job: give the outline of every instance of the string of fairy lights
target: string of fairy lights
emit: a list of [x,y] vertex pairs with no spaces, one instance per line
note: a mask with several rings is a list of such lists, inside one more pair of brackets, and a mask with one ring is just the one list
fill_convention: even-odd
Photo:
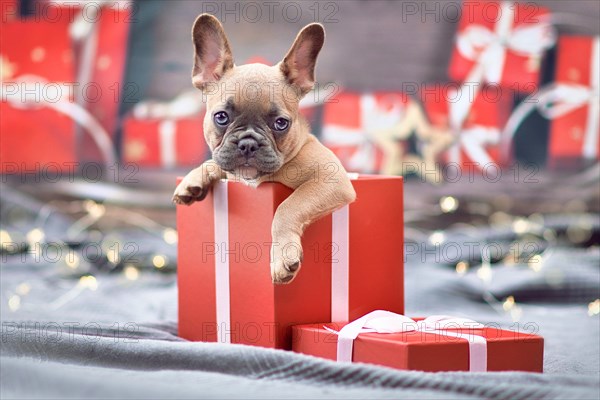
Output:
[[[106,205],[90,200],[75,200],[56,204],[43,206],[34,217],[34,227],[24,232],[9,222],[0,230],[0,247],[3,257],[8,259],[26,256],[25,261],[41,260],[45,262],[50,258],[64,277],[77,278],[76,282],[61,295],[46,306],[56,310],[74,300],[85,291],[96,291],[101,283],[98,273],[108,272],[121,274],[125,282],[137,281],[144,273],[157,272],[174,272],[176,268],[176,247],[178,238],[176,229],[160,224],[141,213],[111,205]],[[490,288],[493,278],[495,265],[527,267],[535,274],[545,274],[547,261],[561,241],[578,247],[589,241],[598,226],[594,226],[586,215],[585,202],[565,204],[563,208],[570,212],[567,223],[552,224],[549,217],[537,212],[527,216],[516,215],[496,209],[499,204],[463,200],[447,195],[439,197],[434,210],[419,212],[407,209],[405,232],[407,240],[420,241],[425,240],[428,246],[439,247],[448,242],[457,231],[479,240],[483,239],[476,223],[464,222],[464,218],[445,229],[430,230],[419,227],[422,221],[463,212],[473,216],[484,217],[494,233],[508,232],[510,238],[502,251],[492,251],[496,247],[488,247],[476,257],[466,257],[451,263],[456,273],[461,278],[474,272],[483,290],[482,299],[493,309],[517,322],[522,316],[523,311],[516,295],[509,295],[503,298],[496,298]],[[163,248],[157,245],[144,256],[133,259],[128,251],[127,242],[118,231],[101,232],[101,224],[105,219],[118,220],[145,232],[159,241]],[[78,216],[66,227],[63,239],[49,238],[45,226],[52,213],[65,213]],[[33,289],[31,284],[25,280],[10,290],[6,299],[9,311],[16,312],[27,302],[27,297]],[[587,305],[588,316],[600,315],[600,299],[595,299]],[[549,284],[560,285],[561,276],[548,273],[545,277]],[[81,251],[82,243],[97,251],[94,257]],[[55,256],[48,255],[50,246],[54,246]]]
[[[501,232],[509,232],[510,239],[505,251],[500,254],[489,254],[498,247],[490,246],[484,247],[476,260],[461,259],[453,264],[457,275],[463,277],[473,270],[479,281],[482,289],[482,299],[500,314],[506,314],[516,323],[522,318],[523,308],[517,301],[517,295],[510,295],[499,299],[494,296],[491,287],[494,271],[494,264],[510,267],[526,267],[537,275],[543,275],[547,284],[554,287],[561,287],[564,278],[557,270],[547,269],[547,262],[557,247],[562,244],[570,246],[583,246],[592,239],[593,234],[599,227],[591,222],[598,219],[587,213],[587,206],[583,200],[572,200],[563,205],[563,211],[570,213],[560,221],[547,221],[552,218],[539,213],[533,213],[526,217],[495,210],[488,203],[467,202],[464,208],[469,208],[477,214],[486,216],[488,224],[496,235]],[[415,232],[414,226],[405,230],[407,239],[414,237],[418,240],[425,238],[429,245],[439,248],[452,239],[452,229],[435,230],[426,235]],[[458,198],[451,196],[441,196],[437,205],[437,210],[427,214],[427,218],[452,214],[459,210],[460,202]],[[473,240],[481,240],[481,233],[476,226],[463,222],[454,225],[460,227],[460,232],[471,232]],[[590,317],[600,315],[600,298],[587,303],[587,312]],[[596,250],[598,246],[594,245],[588,250]],[[418,217],[410,221],[417,223]]]
[[[74,284],[55,300],[43,305],[53,309],[57,309],[72,301],[85,291],[96,291],[101,283],[98,274],[104,272],[121,274],[125,282],[132,282],[138,280],[143,272],[151,270],[165,272],[174,272],[176,263],[175,257],[178,235],[175,229],[162,225],[140,213],[114,206],[109,206],[90,200],[75,200],[58,205],[44,205],[32,219],[34,227],[25,231],[11,222],[11,213],[4,209],[6,218],[0,231],[0,248],[4,264],[12,259],[18,263],[51,264],[55,267],[52,272],[67,278],[77,278]],[[97,229],[102,220],[108,218],[145,232],[159,241],[154,250],[140,251],[136,244],[149,238],[129,242],[116,230],[105,232]],[[16,312],[25,304],[25,300],[32,290],[31,282],[20,282],[14,289],[7,292],[7,305],[10,312]],[[62,238],[55,233],[49,236],[45,226],[51,214],[66,212],[70,215],[81,215],[69,224]],[[16,218],[23,218],[22,213],[16,212]]]

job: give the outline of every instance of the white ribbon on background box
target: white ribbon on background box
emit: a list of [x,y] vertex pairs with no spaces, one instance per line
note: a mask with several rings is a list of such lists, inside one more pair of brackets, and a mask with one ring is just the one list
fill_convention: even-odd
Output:
[[505,66],[506,52],[510,51],[520,56],[533,57],[541,57],[544,51],[553,46],[556,40],[556,35],[550,20],[540,17],[537,24],[524,24],[513,26],[516,3],[505,1],[500,4],[499,20],[495,23],[493,31],[482,25],[472,24],[466,27],[463,31],[458,33],[456,41],[457,50],[462,56],[477,63],[464,81],[471,82],[478,82],[499,83]]
[[417,331],[425,333],[467,340],[469,347],[469,372],[485,372],[487,368],[487,341],[484,337],[468,333],[456,332],[452,330],[463,329],[482,329],[483,325],[473,320],[463,318],[447,316],[431,316],[419,322],[403,315],[381,310],[376,310],[346,325],[339,331],[335,331],[327,327],[325,329],[338,335],[337,346],[337,362],[353,362],[353,342],[362,333],[378,333],[382,334],[412,332]]
[[597,152],[600,128],[600,36],[596,36],[593,41],[590,62],[590,87],[573,83],[554,83],[547,86],[525,99],[513,112],[502,134],[502,153],[508,157],[512,140],[519,126],[532,111],[537,108],[544,117],[551,120],[564,116],[582,107],[588,107],[588,118],[586,123],[582,153],[583,157],[589,159],[595,159],[599,156]]
[[[449,93],[449,98],[456,98],[458,101],[448,101],[448,113],[449,125],[455,137],[455,143],[451,145],[448,150],[449,162],[460,164],[462,160],[461,150],[464,150],[467,155],[472,162],[476,163],[478,167],[483,168],[488,165],[495,162],[491,157],[486,149],[486,146],[499,144],[500,140],[501,131],[500,127],[488,127],[480,125],[476,125],[468,128],[463,128],[464,121],[471,109],[474,99],[464,91],[458,94]],[[473,96],[477,95],[476,91]]]
[[[349,312],[349,206],[348,204],[332,213],[332,243],[338,246],[335,261],[332,256],[331,317],[332,321],[347,321]],[[230,273],[229,255],[222,245],[223,250],[215,253],[216,318],[217,328],[217,341],[221,343],[231,343],[230,293],[230,283],[229,279]],[[215,241],[216,245],[229,244],[228,180],[219,180],[213,187],[213,204]],[[348,174],[350,179],[356,179],[357,174]]]
[[158,130],[160,149],[159,148],[161,165],[168,168],[176,167],[177,161],[176,140],[177,128],[177,121],[170,119],[159,122]]
[[[499,12],[499,20],[495,23],[493,31],[485,26],[474,24],[467,26],[463,31],[458,33],[456,41],[457,50],[464,57],[476,63],[465,79],[460,91],[460,96],[457,101],[449,104],[449,114],[450,126],[457,138],[457,142],[449,150],[450,162],[460,163],[460,151],[462,146],[473,162],[477,163],[483,167],[493,161],[483,146],[498,144],[500,140],[501,130],[492,128],[485,128],[488,132],[489,136],[484,139],[482,127],[471,128],[467,131],[461,130],[470,112],[475,98],[485,82],[496,84],[500,82],[505,64],[507,51],[526,57],[541,57],[544,51],[552,47],[556,41],[556,33],[549,19],[540,18],[536,25],[526,24],[513,26],[516,4],[512,2],[501,2]],[[467,138],[461,136],[466,134]]]
[[323,141],[325,145],[334,146],[343,146],[356,147],[356,149],[346,165],[350,170],[365,172],[376,172],[376,157],[377,141],[376,137],[378,132],[390,129],[401,122],[405,114],[405,105],[397,103],[389,110],[383,110],[379,105],[374,94],[362,94],[359,99],[359,103],[360,117],[359,115],[360,126],[356,127],[351,127],[328,124],[324,124],[322,129]]

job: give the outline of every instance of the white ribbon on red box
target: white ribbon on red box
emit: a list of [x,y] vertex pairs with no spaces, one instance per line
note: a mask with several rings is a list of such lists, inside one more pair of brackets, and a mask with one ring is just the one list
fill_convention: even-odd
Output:
[[548,86],[524,100],[514,111],[505,127],[502,137],[502,153],[507,157],[513,137],[520,125],[530,112],[537,108],[544,117],[551,120],[564,116],[577,109],[587,106],[588,110],[588,117],[585,130],[582,152],[583,158],[594,159],[598,157],[597,152],[600,128],[600,36],[596,36],[593,41],[590,59],[590,86],[571,83],[555,83]]
[[[540,57],[544,51],[553,46],[556,40],[556,35],[549,19],[539,18],[536,24],[525,24],[513,26],[513,22],[515,18],[515,3],[509,2],[501,2],[498,11],[499,19],[495,23],[493,31],[485,26],[474,24],[470,25],[457,35],[456,43],[458,52],[464,57],[476,63],[465,79],[462,87],[459,100],[449,104],[449,112],[450,126],[457,137],[457,143],[449,149],[450,162],[460,162],[460,151],[462,147],[473,162],[482,167],[494,162],[483,146],[498,144],[500,140],[500,128],[487,128],[479,126],[463,130],[463,125],[471,110],[474,101],[484,82],[493,83],[499,83],[504,69],[507,50],[521,56]],[[469,91],[470,85],[476,85]]]
[[462,161],[461,150],[464,150],[471,161],[475,163],[478,167],[483,169],[494,161],[485,148],[490,145],[495,145],[499,143],[501,131],[500,127],[489,127],[481,125],[475,125],[468,128],[463,128],[464,121],[471,109],[477,95],[479,91],[475,91],[472,98],[463,91],[459,94],[453,93],[449,93],[449,98],[458,98],[458,101],[448,101],[448,113],[449,125],[455,136],[456,142],[448,149],[449,161],[457,164]]
[[172,119],[166,119],[159,123],[158,129],[160,148],[160,160],[163,167],[170,168],[175,167],[177,163],[176,138],[177,130],[177,122]]
[[[336,261],[332,263],[331,304],[331,321],[347,321],[349,317],[349,222],[350,215],[348,204],[332,213],[332,240],[337,246]],[[229,256],[228,251],[224,250],[215,254],[216,319],[217,327],[217,341],[221,343],[231,343],[230,285],[229,276],[230,271]],[[228,180],[220,180],[213,187],[213,204],[215,244],[229,244],[228,197]],[[357,174],[348,173],[349,179],[357,179]]]
[[412,332],[416,331],[467,340],[469,345],[469,372],[485,372],[487,368],[487,341],[484,337],[472,334],[452,331],[463,329],[482,329],[483,325],[473,320],[458,317],[444,316],[431,316],[419,322],[403,315],[381,310],[376,310],[346,325],[339,332],[324,326],[325,329],[338,335],[337,348],[337,362],[353,362],[353,348],[354,340],[362,333],[378,333],[382,334]]
[[382,109],[378,104],[376,97],[372,94],[364,94],[359,97],[359,103],[360,117],[359,115],[360,126],[356,127],[351,127],[329,124],[323,125],[323,141],[326,145],[337,146],[351,146],[357,148],[347,162],[347,166],[350,170],[354,170],[364,172],[376,172],[376,163],[377,135],[380,131],[392,128],[401,122],[405,115],[405,105],[397,103],[393,103],[392,109],[388,110]]
[[483,82],[482,78],[488,83],[499,83],[503,72],[507,50],[522,56],[540,56],[546,50],[554,45],[556,37],[555,32],[548,19],[539,18],[537,24],[525,24],[513,26],[516,3],[504,1],[500,4],[498,12],[499,17],[494,26],[494,31],[485,26],[474,24],[470,25],[457,35],[456,43],[458,52],[464,57],[477,63],[465,81],[470,82]]

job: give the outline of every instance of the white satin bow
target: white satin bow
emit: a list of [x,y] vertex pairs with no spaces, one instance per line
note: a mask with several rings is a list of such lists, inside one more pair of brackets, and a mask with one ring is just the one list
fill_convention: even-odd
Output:
[[[481,68],[481,74],[488,83],[499,83],[503,71],[507,50],[522,56],[539,56],[547,49],[553,46],[556,40],[556,33],[549,20],[541,18],[537,24],[533,25],[511,26],[514,19],[514,3],[502,2],[499,19],[495,24],[493,31],[483,25],[470,25],[457,35],[457,49],[462,56],[470,60],[478,62]],[[472,80],[467,78],[467,81],[480,81],[480,79]]]
[[471,334],[450,331],[460,329],[479,329],[485,326],[473,320],[463,318],[440,315],[432,316],[418,322],[403,315],[381,310],[376,310],[346,325],[338,332],[325,327],[329,331],[338,335],[337,350],[337,362],[352,362],[353,344],[354,340],[362,333],[378,333],[385,334],[418,331],[464,339],[469,342],[469,370],[475,372],[487,371],[487,342],[484,337]]

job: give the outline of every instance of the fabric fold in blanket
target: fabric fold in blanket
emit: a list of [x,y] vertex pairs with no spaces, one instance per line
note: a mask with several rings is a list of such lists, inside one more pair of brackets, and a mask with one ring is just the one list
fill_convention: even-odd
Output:
[[294,353],[246,346],[209,343],[169,342],[145,339],[116,340],[110,337],[89,337],[79,334],[72,334],[59,340],[47,340],[57,333],[48,330],[46,340],[40,345],[40,336],[30,329],[19,329],[3,336],[2,357],[3,384],[2,399],[28,397],[76,397],[86,394],[87,398],[113,397],[176,398],[200,397],[221,398],[305,398],[309,397],[346,398],[436,398],[459,399],[475,398],[514,399],[589,399],[599,390],[595,377],[577,377],[509,372],[479,374],[457,373],[424,373],[409,371],[399,371],[360,364],[340,364]]

